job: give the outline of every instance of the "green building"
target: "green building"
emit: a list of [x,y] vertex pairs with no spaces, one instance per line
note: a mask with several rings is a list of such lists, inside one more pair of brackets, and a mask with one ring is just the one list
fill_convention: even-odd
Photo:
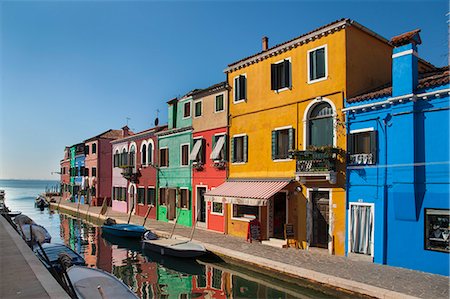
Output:
[[168,102],[168,130],[158,133],[159,159],[158,185],[159,191],[158,210],[157,219],[163,221],[175,221],[179,224],[187,226],[192,226],[192,166],[189,158],[192,145],[192,95],[193,91],[179,99],[177,98],[173,99]]

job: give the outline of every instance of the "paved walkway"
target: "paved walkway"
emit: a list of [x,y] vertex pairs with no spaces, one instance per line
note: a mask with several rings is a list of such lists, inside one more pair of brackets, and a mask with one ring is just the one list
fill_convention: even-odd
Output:
[[67,294],[37,258],[31,250],[4,217],[0,215],[0,298],[4,299],[9,298],[70,298]]
[[[355,261],[345,257],[333,256],[323,253],[292,249],[280,249],[257,243],[249,243],[242,239],[197,228],[194,235],[194,240],[203,243],[207,249],[215,253],[250,264],[256,265],[292,276],[310,279],[322,283],[379,298],[406,298],[410,297],[431,298],[449,298],[449,277],[371,263],[363,261]],[[62,211],[66,210],[74,214],[79,209],[80,217],[95,222],[101,207],[89,207],[81,204],[79,208],[75,203],[61,203],[60,207]],[[172,230],[174,224],[148,219],[145,226],[158,234],[164,236],[168,236]],[[189,238],[192,229],[178,225],[173,236],[179,238]],[[127,221],[128,215],[109,209],[106,215],[115,219],[119,223]],[[144,218],[137,216],[131,216],[131,223],[142,225]],[[99,219],[105,219],[104,215]]]

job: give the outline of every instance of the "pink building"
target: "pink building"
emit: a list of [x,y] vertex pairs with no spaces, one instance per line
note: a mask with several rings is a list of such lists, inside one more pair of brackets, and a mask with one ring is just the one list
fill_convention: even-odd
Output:
[[71,195],[70,192],[70,147],[66,146],[64,152],[64,157],[60,162],[60,168],[61,166],[60,174],[61,176],[60,181],[61,195],[63,200],[69,199]]

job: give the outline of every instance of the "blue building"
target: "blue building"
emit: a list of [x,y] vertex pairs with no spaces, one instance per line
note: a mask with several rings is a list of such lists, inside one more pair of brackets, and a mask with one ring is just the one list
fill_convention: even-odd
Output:
[[347,132],[348,136],[347,191],[347,222],[346,251],[348,256],[366,257],[376,263],[385,264],[445,275],[449,276],[449,221],[450,217],[449,190],[450,185],[449,150],[449,67],[437,68],[417,57],[417,46],[422,43],[419,35],[420,29],[393,38],[391,42],[393,46],[392,65],[392,83],[365,94],[346,100]]
[[85,173],[86,175],[85,166],[85,147],[84,143],[81,143],[76,146],[75,150],[74,165],[74,173],[75,171],[74,183],[73,196],[74,202],[78,202],[79,197],[80,199],[80,203],[84,204],[85,186]]

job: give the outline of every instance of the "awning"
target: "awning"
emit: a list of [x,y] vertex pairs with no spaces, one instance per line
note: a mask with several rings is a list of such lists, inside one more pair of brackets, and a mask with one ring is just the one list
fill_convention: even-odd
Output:
[[254,206],[266,206],[269,199],[278,192],[290,183],[290,180],[275,180],[271,181],[267,180],[238,180],[228,181],[216,188],[205,193],[204,195],[206,201],[223,203],[229,203]]
[[225,139],[225,135],[219,138],[210,156],[211,159],[214,160],[218,160],[220,153],[224,145]]
[[202,139],[197,139],[190,154],[190,155],[189,159],[193,161],[197,160],[197,156],[199,152],[200,148],[202,144]]

